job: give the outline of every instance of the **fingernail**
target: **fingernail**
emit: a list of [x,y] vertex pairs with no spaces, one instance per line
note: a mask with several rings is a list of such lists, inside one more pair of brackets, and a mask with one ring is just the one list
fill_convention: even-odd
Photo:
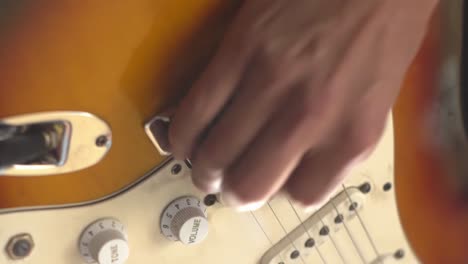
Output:
[[327,205],[332,199],[333,195],[333,192],[328,192],[330,193],[326,193],[324,197],[315,201],[312,203],[308,203],[298,202],[298,204],[300,204],[303,209],[304,212],[308,214],[309,213],[313,213],[319,210],[323,207]]
[[207,192],[212,193],[217,193],[221,191],[222,181],[222,177],[219,177],[219,178],[211,180],[206,183],[207,191]]
[[241,212],[254,211],[259,209],[265,205],[267,201],[262,201],[247,203],[242,203],[240,199],[232,192],[228,191],[225,191],[220,194],[221,203],[227,206],[234,207],[236,211]]
[[321,207],[321,206],[314,204],[316,205],[310,205],[306,207],[305,206],[304,212],[308,214],[308,213],[312,213],[318,211]]
[[198,183],[197,185],[201,186],[203,190],[209,193],[216,193],[221,191],[221,189],[223,178],[223,170],[219,169],[213,170],[206,170],[194,168],[192,172],[192,177],[194,182]]

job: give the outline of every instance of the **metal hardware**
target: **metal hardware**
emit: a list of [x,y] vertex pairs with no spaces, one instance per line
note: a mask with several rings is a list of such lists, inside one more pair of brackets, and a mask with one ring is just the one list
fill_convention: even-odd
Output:
[[30,234],[22,233],[24,234],[20,234],[16,235],[10,239],[7,245],[6,250],[9,257],[14,260],[18,260],[23,259],[29,256],[31,253],[34,247],[34,242],[32,237]]
[[210,206],[214,205],[217,201],[217,196],[214,194],[210,194],[206,196],[205,195],[204,201],[204,203],[206,206]]
[[319,233],[321,236],[325,236],[329,235],[330,231],[329,227],[328,226],[324,226],[320,229]]
[[176,164],[172,167],[171,171],[173,175],[176,175],[180,173],[182,169],[182,166],[180,164]]
[[296,250],[292,252],[290,256],[291,259],[295,259],[299,258],[300,254],[301,253],[297,250]]
[[[303,224],[297,227],[289,233],[281,240],[270,248],[263,256],[260,263],[263,264],[269,264],[278,263],[282,261],[286,263],[291,263],[281,256],[287,256],[293,253],[297,249],[291,246],[299,241],[306,241],[305,247],[300,254],[307,255],[309,251],[324,244],[327,240],[345,227],[344,225],[333,225],[335,218],[338,217],[337,211],[341,212],[341,216],[344,222],[348,222],[357,217],[356,211],[363,211],[366,195],[361,192],[358,187],[350,187],[338,194],[322,207],[303,222]],[[319,234],[310,242],[310,234]],[[350,206],[353,206],[354,210],[348,210]]]
[[394,258],[396,259],[400,259],[404,258],[405,254],[405,251],[402,249],[397,250],[394,254]]
[[[0,125],[19,128],[23,130],[28,128],[38,130],[45,133],[46,139],[56,146],[50,154],[37,161],[26,164],[17,164],[4,168],[0,169],[0,175],[19,176],[34,176],[51,175],[71,172],[87,168],[99,162],[107,153],[111,146],[111,129],[103,120],[89,113],[84,112],[66,111],[59,111],[55,112],[44,112],[14,116],[0,119]],[[99,139],[105,138],[105,142]]]
[[54,151],[57,147],[59,143],[57,132],[50,130],[28,128],[30,129],[16,129],[17,132],[0,140],[0,168],[3,168],[11,166],[15,164],[29,164],[35,161],[39,161],[44,162],[53,160],[57,160],[57,151]]
[[334,219],[334,223],[336,224],[340,224],[343,223],[344,219],[344,216],[342,214],[338,214]]
[[169,150],[168,127],[169,129],[170,118],[166,116],[156,116],[147,123],[145,125],[145,132],[160,154],[164,156],[168,156],[172,154]]
[[371,184],[369,182],[365,182],[367,183],[362,184],[359,188],[362,193],[367,194],[372,190]]
[[5,125],[1,124],[0,125],[0,140],[5,140],[11,137],[16,132],[17,128],[15,127]]
[[108,136],[104,135],[99,136],[96,140],[96,146],[100,147],[104,147],[108,144],[109,140]]
[[386,192],[390,191],[392,188],[392,183],[388,182],[383,185],[383,190]]
[[309,238],[305,243],[304,246],[307,248],[311,248],[315,246],[315,240],[313,238]]
[[353,211],[357,209],[355,208],[358,208],[358,203],[354,202],[349,206],[349,211]]

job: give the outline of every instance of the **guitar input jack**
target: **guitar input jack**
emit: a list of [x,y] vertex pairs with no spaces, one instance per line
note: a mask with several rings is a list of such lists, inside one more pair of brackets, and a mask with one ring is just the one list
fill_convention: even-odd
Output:
[[13,236],[10,240],[7,245],[6,250],[9,257],[13,260],[17,260],[24,259],[30,255],[33,250],[34,246],[34,242],[32,236],[29,234],[24,233]]

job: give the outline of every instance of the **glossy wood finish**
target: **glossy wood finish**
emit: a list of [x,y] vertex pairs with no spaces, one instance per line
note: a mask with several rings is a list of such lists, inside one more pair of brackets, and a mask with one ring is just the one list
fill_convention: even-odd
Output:
[[0,177],[0,208],[75,203],[96,199],[112,193],[135,181],[163,160],[144,133],[143,125],[149,118],[177,100],[189,86],[210,55],[237,5],[236,1],[199,0],[73,1],[1,1],[0,50],[0,118],[25,113],[54,110],[77,110],[90,112],[106,120],[113,129],[113,146],[107,157],[96,166],[79,172],[63,175],[32,178]]
[[409,72],[394,111],[395,159],[395,169],[397,197],[401,220],[408,238],[417,254],[423,263],[455,263],[468,263],[468,252],[465,247],[468,243],[468,212],[467,204],[464,204],[449,183],[450,177],[443,161],[444,150],[439,149],[431,140],[428,122],[439,83],[438,78],[440,63],[441,42],[440,13],[436,12],[425,42]]
[[[94,167],[72,174],[34,178],[0,177],[0,208],[75,203],[97,199],[117,191],[135,181],[163,161],[143,131],[143,123],[154,114],[177,101],[200,71],[211,55],[225,27],[238,5],[237,1],[198,0],[72,1],[23,1],[3,1],[0,16],[0,118],[17,114],[53,110],[79,110],[93,113],[108,121],[113,130],[113,146],[108,156]],[[438,29],[435,22],[424,46],[411,69],[394,112],[396,163],[396,187],[402,222],[415,250],[425,263],[468,263],[466,247],[468,240],[468,215],[464,207],[455,201],[444,180],[444,171],[436,149],[431,148],[429,143],[424,141],[426,105],[431,98],[437,62]]]

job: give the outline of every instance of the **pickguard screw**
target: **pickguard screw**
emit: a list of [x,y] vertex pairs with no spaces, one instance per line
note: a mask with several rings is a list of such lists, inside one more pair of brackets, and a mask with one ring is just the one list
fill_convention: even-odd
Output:
[[171,170],[171,173],[174,175],[176,175],[180,173],[182,169],[182,166],[179,164],[177,164],[173,166]]
[[292,252],[290,256],[291,259],[296,259],[300,256],[300,252],[297,250],[296,250]]
[[397,250],[394,254],[394,258],[396,259],[400,259],[404,258],[405,253],[403,249],[401,249]]
[[24,259],[30,255],[34,247],[34,243],[31,235],[27,234],[20,234],[16,235],[10,239],[7,245],[6,251],[7,251],[9,257],[14,260]]
[[208,194],[210,195],[205,196],[204,200],[204,204],[207,206],[211,206],[215,204],[217,202],[217,198],[216,195],[212,194]]
[[109,140],[109,139],[106,135],[103,135],[99,136],[96,140],[95,144],[99,147],[103,147],[107,145]]
[[324,226],[320,229],[319,234],[322,236],[327,236],[329,234],[330,230],[328,226]]
[[389,182],[385,183],[383,186],[383,190],[386,192],[390,191],[392,188],[392,184]]
[[370,183],[367,182],[363,184],[359,187],[359,189],[362,193],[367,194],[371,191],[371,187]]
[[313,238],[309,238],[305,243],[305,247],[307,248],[311,248],[315,246],[315,240]]

